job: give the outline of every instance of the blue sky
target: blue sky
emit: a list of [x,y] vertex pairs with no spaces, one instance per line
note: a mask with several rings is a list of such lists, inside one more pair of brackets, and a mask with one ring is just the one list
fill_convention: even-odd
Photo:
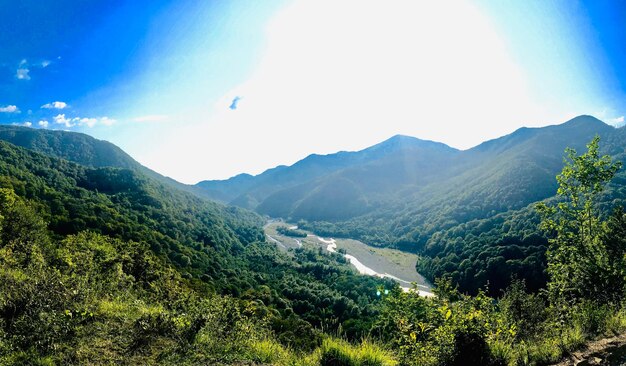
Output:
[[256,173],[279,164],[290,164],[310,154],[360,149],[399,133],[440,141],[459,148],[469,148],[484,140],[507,134],[522,126],[539,126],[560,123],[578,114],[592,114],[610,124],[622,124],[626,110],[626,6],[617,1],[485,1],[456,0],[447,2],[348,0],[207,1],[177,0],[56,0],[4,1],[0,13],[0,123],[83,132],[117,144],[146,166],[184,182],[224,178],[243,172]]

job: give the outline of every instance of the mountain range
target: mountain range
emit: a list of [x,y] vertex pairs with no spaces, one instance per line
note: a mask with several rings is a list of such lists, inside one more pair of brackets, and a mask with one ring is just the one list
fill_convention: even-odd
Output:
[[[557,190],[556,174],[561,171],[567,146],[581,152],[596,134],[601,137],[601,152],[621,161],[626,160],[626,129],[613,127],[591,116],[582,115],[561,124],[538,128],[521,128],[510,134],[462,151],[440,143],[404,136],[396,136],[364,150],[326,155],[311,155],[291,166],[279,166],[256,176],[240,175],[224,181],[204,181],[197,184],[209,197],[274,217],[283,217],[321,235],[356,238],[374,246],[389,246],[422,254],[417,268],[431,280],[449,274],[465,291],[474,292],[488,284],[496,293],[506,286],[511,276],[526,279],[531,288],[540,288],[545,281],[545,250],[547,242],[538,229],[538,219],[533,208],[536,202],[553,197]],[[623,202],[626,192],[622,187],[626,176],[622,171],[606,193],[607,209]]]
[[[602,152],[624,162],[626,147],[626,129],[612,127],[591,116],[580,116],[561,124],[539,128],[521,128],[510,134],[462,151],[440,143],[399,135],[360,151],[321,155],[313,154],[290,166],[278,166],[255,176],[242,174],[227,180],[201,182],[195,185],[185,185],[146,168],[113,144],[76,133],[33,129],[15,126],[0,126],[0,139],[31,151],[78,164],[86,169],[87,177],[77,181],[81,187],[116,196],[124,189],[133,191],[144,203],[153,201],[184,213],[186,202],[202,202],[214,212],[213,217],[231,217],[223,223],[235,223],[230,232],[243,232],[236,225],[240,217],[248,224],[262,221],[247,210],[292,221],[321,235],[359,239],[372,246],[388,246],[419,253],[418,270],[431,280],[441,276],[449,276],[466,291],[474,292],[489,283],[496,292],[507,286],[512,276],[526,279],[531,289],[540,288],[545,282],[545,255],[546,241],[537,228],[538,219],[533,208],[535,202],[553,197],[557,188],[555,177],[562,167],[565,147],[571,147],[581,152],[595,135],[600,135]],[[607,210],[623,201],[625,176],[621,172],[606,193]],[[180,262],[181,249],[163,249]],[[258,235],[257,228],[243,230],[253,238]],[[125,179],[140,182],[130,186],[119,183]],[[127,171],[124,179],[110,167]],[[244,208],[238,211],[223,204]],[[222,204],[206,202],[207,197]]]
[[[373,218],[385,211],[427,213],[424,223],[441,229],[451,224],[523,207],[530,203],[552,196],[556,190],[555,174],[561,169],[565,148],[583,149],[596,133],[618,145],[624,130],[614,128],[591,116],[580,116],[560,125],[538,128],[521,128],[509,135],[485,142],[473,148],[461,151],[440,143],[399,135],[364,150],[323,155],[313,154],[290,166],[279,166],[256,176],[241,174],[227,180],[203,181],[196,185],[210,198],[256,211],[262,214],[294,220],[321,221],[334,223],[352,220],[358,217]],[[445,215],[445,222],[438,222],[432,217]],[[620,153],[619,146],[612,146],[612,154]],[[462,209],[473,203],[470,211]]]

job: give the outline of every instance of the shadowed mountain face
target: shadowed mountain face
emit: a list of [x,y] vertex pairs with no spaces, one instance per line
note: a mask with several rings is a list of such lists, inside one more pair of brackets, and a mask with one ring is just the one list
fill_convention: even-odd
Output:
[[357,152],[342,152],[326,155],[311,155],[289,167],[281,166],[268,170],[258,176],[240,175],[224,181],[204,181],[197,184],[209,197],[274,216],[325,219],[337,220],[352,217],[369,211],[382,199],[395,194],[395,190],[400,187],[425,184],[437,175],[437,166],[446,165],[460,152],[444,144],[398,135],[381,143]]
[[[442,210],[442,201],[457,204],[450,206],[450,218],[457,222],[464,217],[480,217],[493,212],[500,212],[521,207],[554,194],[556,187],[554,177],[562,165],[563,152],[567,146],[582,150],[595,133],[604,136],[614,135],[617,130],[590,116],[580,116],[561,125],[538,128],[522,128],[509,135],[483,143],[467,151],[460,151],[442,144],[399,135],[362,151],[337,153],[328,155],[311,155],[291,166],[280,166],[256,176],[244,174],[222,181],[204,181],[196,184],[209,197],[270,215],[300,220],[337,222],[370,215],[393,209],[401,212],[407,210],[429,212]],[[477,204],[468,211],[458,210],[458,206],[466,206],[468,199]]]

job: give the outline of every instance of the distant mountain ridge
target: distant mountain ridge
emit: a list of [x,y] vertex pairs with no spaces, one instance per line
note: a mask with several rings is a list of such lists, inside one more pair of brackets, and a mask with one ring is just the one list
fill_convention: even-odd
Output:
[[279,166],[256,176],[244,174],[223,181],[204,181],[197,184],[207,196],[227,203],[255,210],[260,213],[299,220],[338,222],[377,212],[384,208],[411,206],[417,207],[426,201],[422,196],[445,196],[461,186],[466,193],[470,191],[477,195],[485,195],[487,190],[501,190],[503,195],[498,202],[485,202],[485,206],[497,211],[519,208],[531,202],[551,195],[555,189],[554,175],[561,165],[564,148],[568,146],[580,149],[596,134],[611,135],[616,129],[591,116],[579,116],[563,124],[539,128],[521,128],[508,135],[488,141],[468,150],[460,151],[440,143],[399,135],[360,151],[321,155],[312,154],[290,166]]
[[[273,209],[275,200],[281,200],[283,195],[290,196],[296,191],[309,190],[315,182],[319,181],[318,187],[324,187],[322,180],[327,177],[338,175],[351,175],[343,181],[348,185],[339,189],[357,190],[364,189],[367,194],[374,192],[366,183],[363,187],[350,187],[351,183],[361,172],[358,168],[367,166],[371,164],[378,164],[377,170],[386,169],[387,163],[383,160],[399,160],[404,161],[407,167],[412,164],[419,168],[425,167],[434,161],[426,161],[432,159],[436,162],[444,162],[459,151],[444,144],[401,135],[397,135],[385,141],[360,151],[352,152],[343,151],[333,154],[324,155],[312,154],[289,167],[285,166],[279,166],[268,170],[256,176],[242,174],[226,180],[214,181],[203,181],[195,185],[203,190],[207,196],[228,203],[250,209],[259,209],[259,212],[275,215]],[[413,169],[407,169],[401,179],[409,179],[408,175],[412,174]],[[387,181],[383,176],[378,176],[381,184]],[[400,178],[400,172],[396,170],[394,179]],[[355,201],[362,198],[355,196]]]

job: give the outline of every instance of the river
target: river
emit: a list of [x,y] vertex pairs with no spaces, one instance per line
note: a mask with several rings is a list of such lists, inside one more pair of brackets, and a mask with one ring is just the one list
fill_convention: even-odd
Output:
[[[414,291],[414,288],[411,282],[397,277],[387,273],[380,273],[365,265],[354,256],[346,253],[344,256],[357,270],[360,274],[392,279],[399,283],[404,292]],[[332,238],[326,239],[316,236],[318,240],[326,245],[326,251],[333,253],[337,253],[337,247],[336,240]],[[427,286],[416,284],[417,288],[421,296],[428,297],[435,296],[431,291],[430,293],[431,288]]]
[[[298,238],[285,236],[277,232],[277,227],[286,224],[278,220],[270,220],[264,227],[267,239],[283,250],[300,248],[304,245],[316,247],[322,246],[329,252],[338,253],[338,248],[344,249],[340,252],[360,274],[392,279],[397,282],[405,292],[414,290],[414,283],[421,296],[435,296],[432,292],[432,286],[425,278],[415,271],[415,267],[418,257],[414,254],[399,251],[394,249],[373,247],[356,240],[344,239],[324,238],[308,233],[306,237]],[[298,226],[292,225],[287,227],[292,230],[298,230]]]

